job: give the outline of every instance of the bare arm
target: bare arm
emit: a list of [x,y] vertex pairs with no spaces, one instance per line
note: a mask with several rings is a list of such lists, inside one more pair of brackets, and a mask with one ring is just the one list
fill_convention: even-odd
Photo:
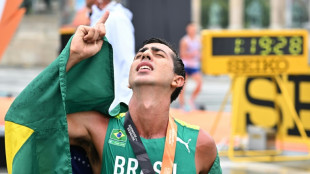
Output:
[[104,25],[109,15],[109,12],[106,12],[97,23],[94,27],[84,26],[79,26],[76,31],[72,40],[70,48],[70,54],[68,62],[67,61],[66,71],[69,71],[73,66],[81,61],[94,55],[100,50],[103,43],[102,37],[103,38],[104,37],[106,33],[105,29],[105,25]]
[[217,151],[215,143],[211,136],[204,131],[200,129],[199,133],[196,148],[196,154],[195,158],[197,173],[202,174],[207,174],[211,168],[215,160],[217,155]]
[[67,117],[68,127],[68,131],[70,142],[70,144],[75,145],[79,145],[78,139],[80,139],[86,141],[91,141],[91,135],[89,131],[88,130],[89,128],[88,124],[92,124],[87,121],[88,117],[94,117],[92,116],[97,113],[92,112],[80,112],[78,113],[68,114]]
[[101,138],[102,137],[106,135],[105,134],[108,124],[109,120],[109,118],[105,116],[100,113],[93,111],[88,111],[86,112],[81,112],[69,114],[67,116],[68,127],[68,131],[70,142],[70,144],[75,145],[81,145],[81,141],[90,142],[94,144],[98,143],[98,139],[96,139],[99,133]]
[[181,39],[180,44],[179,48],[180,46],[179,52],[180,50],[180,57],[183,59],[187,59],[189,56],[187,50],[187,44],[185,40],[186,39]]
[[68,129],[69,137],[71,145],[76,145],[82,147],[86,152],[92,166],[94,173],[100,173],[102,160],[103,148],[104,142],[109,121],[109,118],[97,112],[91,111],[83,112],[69,114],[67,115]]

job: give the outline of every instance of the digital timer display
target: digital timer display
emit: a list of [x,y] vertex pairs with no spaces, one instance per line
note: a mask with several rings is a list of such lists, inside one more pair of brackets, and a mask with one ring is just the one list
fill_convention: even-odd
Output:
[[303,36],[282,36],[272,37],[268,36],[254,37],[212,37],[212,56],[235,55],[260,55],[264,56],[271,55],[303,55],[303,43],[304,45]]
[[270,30],[203,30],[201,34],[202,38],[202,51],[201,68],[203,73],[216,75],[221,74],[246,75],[253,76],[283,74],[302,74],[309,71],[308,52],[309,52],[308,35],[308,31],[303,29],[294,29]]

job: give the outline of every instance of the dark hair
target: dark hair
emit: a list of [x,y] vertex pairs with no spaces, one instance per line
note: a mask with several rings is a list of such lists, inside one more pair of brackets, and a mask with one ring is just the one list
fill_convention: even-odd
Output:
[[[185,74],[184,65],[182,59],[180,59],[177,52],[173,47],[171,44],[164,40],[159,38],[150,38],[152,39],[145,40],[143,43],[142,48],[145,45],[152,43],[159,43],[167,46],[172,50],[174,54],[171,55],[173,59],[174,69],[174,73],[178,75],[181,75],[184,79],[184,81],[186,77]],[[171,103],[178,97],[180,93],[183,88],[184,84],[183,86],[179,87],[176,88],[173,92],[171,96]]]

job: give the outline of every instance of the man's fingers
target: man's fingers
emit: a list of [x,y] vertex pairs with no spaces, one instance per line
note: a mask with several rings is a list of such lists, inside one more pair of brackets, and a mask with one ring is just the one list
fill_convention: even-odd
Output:
[[99,33],[99,37],[101,37],[101,38],[105,36],[106,33],[105,26],[102,22],[101,24],[98,24],[97,26]]
[[109,15],[109,13],[107,10],[103,15],[98,21],[94,27],[84,26],[80,26],[78,29],[79,33],[83,35],[83,40],[88,43],[94,42],[101,39],[105,36],[106,32],[104,23],[105,23]]
[[88,27],[87,30],[88,30],[86,35],[85,35],[83,39],[86,41],[90,41],[94,39],[93,38],[95,34],[95,29],[91,27]]
[[102,46],[104,41],[103,40],[100,40],[96,41],[97,46],[98,44],[99,50]]
[[95,27],[95,31],[92,41],[95,41],[99,39],[97,38],[101,38],[99,36],[100,32],[97,27],[96,29]]
[[96,31],[99,33],[99,38],[96,38],[97,41],[98,39],[104,37],[106,33],[105,26],[106,25],[104,25],[109,16],[109,11],[106,11],[103,15],[98,21],[95,26]]
[[96,24],[97,25],[101,23],[103,23],[104,24],[108,18],[109,16],[109,11],[106,11],[103,15],[98,21]]

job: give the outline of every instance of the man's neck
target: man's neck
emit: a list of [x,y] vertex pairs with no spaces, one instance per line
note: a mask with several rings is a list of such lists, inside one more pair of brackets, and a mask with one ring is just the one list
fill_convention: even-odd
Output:
[[161,91],[162,92],[155,92],[160,91],[153,88],[146,87],[144,88],[139,88],[137,93],[137,89],[133,93],[133,95],[129,103],[129,110],[133,121],[139,132],[140,136],[148,139],[153,138],[158,138],[165,137],[169,118],[170,98],[167,101],[167,95],[170,95],[170,93]]
[[188,35],[191,40],[194,40],[196,36],[197,35]]

